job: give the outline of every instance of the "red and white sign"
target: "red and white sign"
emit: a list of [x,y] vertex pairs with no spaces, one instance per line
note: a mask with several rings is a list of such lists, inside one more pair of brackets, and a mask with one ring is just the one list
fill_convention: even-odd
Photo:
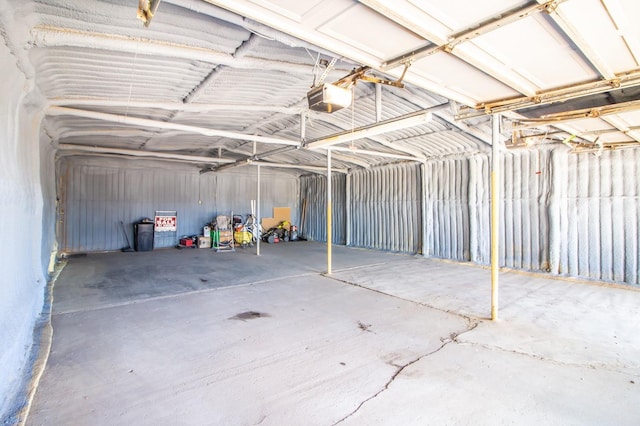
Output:
[[155,232],[177,232],[177,216],[173,215],[169,216],[168,215],[164,216],[155,216]]

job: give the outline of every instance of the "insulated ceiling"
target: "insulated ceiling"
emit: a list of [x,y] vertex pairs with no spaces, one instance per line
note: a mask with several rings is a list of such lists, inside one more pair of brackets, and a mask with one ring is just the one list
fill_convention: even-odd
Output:
[[[326,165],[326,147],[333,147],[334,168],[342,172],[391,162],[413,161],[486,152],[490,144],[490,114],[500,112],[505,118],[503,129],[509,145],[564,143],[576,150],[618,149],[637,146],[640,141],[640,29],[632,18],[640,15],[640,4],[635,0],[495,1],[451,0],[259,0],[162,0],[148,28],[136,18],[137,2],[123,0],[74,2],[69,0],[3,1],[0,18],[5,40],[46,101],[45,130],[62,155],[152,156],[196,163],[204,172],[254,164],[295,166],[300,174]],[[331,114],[308,110],[306,94],[315,83],[338,81],[360,65],[370,68],[365,75],[391,81],[402,78],[404,88],[358,80],[354,87],[353,105]],[[417,111],[430,111],[428,120],[404,129],[391,125],[384,131],[333,145],[331,137],[405,117]],[[323,141],[320,149],[307,149],[310,141]]]

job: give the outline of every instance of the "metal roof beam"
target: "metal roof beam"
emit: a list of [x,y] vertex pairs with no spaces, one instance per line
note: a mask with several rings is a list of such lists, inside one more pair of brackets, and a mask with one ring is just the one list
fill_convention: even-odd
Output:
[[640,110],[640,99],[632,101],[578,110],[545,115],[538,119],[522,119],[514,120],[513,130],[517,130],[521,129],[546,125],[552,125],[563,122],[589,118],[600,118],[608,115]]
[[46,116],[73,116],[106,121],[122,124],[152,128],[175,130],[182,131],[188,133],[195,133],[207,136],[213,136],[248,141],[253,141],[261,143],[297,146],[301,145],[298,141],[255,135],[250,135],[227,131],[161,121],[135,117],[90,111],[63,107],[49,107],[46,111]]
[[53,98],[48,101],[49,106],[84,106],[107,107],[121,107],[151,109],[159,109],[171,111],[190,112],[238,111],[239,112],[249,111],[254,112],[275,112],[294,115],[299,113],[306,108],[300,107],[285,107],[273,105],[248,105],[223,103],[217,104],[166,102],[144,101],[120,99],[92,98],[80,98],[67,97],[63,98]]
[[[303,165],[283,163],[273,163],[261,161],[254,161],[249,163],[252,165],[267,167],[280,168],[297,169],[313,171],[320,172],[326,172],[328,167],[317,166]],[[331,172],[336,172],[345,174],[349,173],[347,169],[335,168],[331,168]]]
[[447,103],[432,107],[369,125],[364,126],[307,142],[305,148],[310,149],[325,148],[331,146],[356,140],[362,138],[369,138],[393,131],[404,129],[427,123],[432,119],[432,113],[449,106]]
[[210,157],[203,157],[186,155],[163,152],[159,152],[113,148],[80,145],[68,144],[61,144],[57,146],[58,151],[68,152],[72,153],[79,152],[97,154],[106,154],[119,155],[131,157],[143,157],[155,159],[174,160],[192,163],[205,163],[209,164],[228,163],[233,163],[234,159],[229,159]]
[[252,57],[237,58],[230,54],[205,48],[142,38],[133,38],[122,35],[106,34],[94,32],[42,25],[38,25],[32,29],[33,47],[58,47],[65,46],[115,51],[133,54],[138,54],[181,59],[192,61],[199,61],[241,69],[281,71],[291,74],[309,75],[311,66],[307,64],[278,61]]
[[[445,43],[435,45],[431,44],[422,47],[382,63],[382,69],[387,70],[408,62],[417,60],[440,51],[451,53],[456,46],[463,43],[490,32],[538,13],[554,11],[558,4],[566,0],[553,0],[546,1],[541,4],[528,5],[511,11],[497,18],[486,21],[477,26],[468,29],[455,34]],[[388,10],[379,0],[360,0],[360,2],[365,4],[375,10],[383,9]]]
[[345,152],[351,153],[355,155],[364,155],[395,159],[401,160],[422,162],[425,159],[411,156],[375,151],[371,150],[361,149],[356,147],[352,148],[348,147],[340,147],[334,146],[330,148],[332,151]]
[[585,82],[560,88],[540,92],[535,96],[529,96],[503,100],[487,103],[480,104],[475,107],[467,107],[461,106],[460,111],[455,119],[463,119],[509,111],[515,111],[529,107],[542,105],[565,101],[581,97],[610,91],[616,89],[620,89],[638,86],[640,85],[640,69],[618,74],[613,79]]

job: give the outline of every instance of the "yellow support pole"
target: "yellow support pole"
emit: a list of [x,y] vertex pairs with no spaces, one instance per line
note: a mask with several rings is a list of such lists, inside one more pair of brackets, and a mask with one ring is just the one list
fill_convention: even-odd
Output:
[[327,216],[326,220],[327,236],[327,274],[332,274],[332,182],[331,167],[332,167],[331,160],[331,149],[327,149]]
[[499,271],[499,225],[500,221],[499,198],[500,167],[499,148],[500,139],[499,135],[501,115],[497,114],[492,116],[492,149],[491,182],[491,320],[496,321],[498,317]]
[[332,234],[332,210],[331,201],[329,201],[327,208],[327,236],[328,234],[327,241],[327,274],[332,274],[332,240],[331,236]]

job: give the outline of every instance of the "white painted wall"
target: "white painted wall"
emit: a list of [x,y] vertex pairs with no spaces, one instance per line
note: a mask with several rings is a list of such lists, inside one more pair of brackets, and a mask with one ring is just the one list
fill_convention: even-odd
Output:
[[[41,168],[40,128],[42,116],[27,98],[33,85],[18,68],[15,58],[4,43],[0,43],[0,94],[0,192],[1,208],[0,233],[2,240],[0,247],[0,419],[11,415],[17,404],[16,396],[28,377],[29,357],[32,346],[35,325],[42,308],[49,254],[53,245],[53,223],[55,215],[51,216],[54,182],[51,148],[46,150]],[[45,210],[42,181],[47,182],[45,192],[48,206]]]

